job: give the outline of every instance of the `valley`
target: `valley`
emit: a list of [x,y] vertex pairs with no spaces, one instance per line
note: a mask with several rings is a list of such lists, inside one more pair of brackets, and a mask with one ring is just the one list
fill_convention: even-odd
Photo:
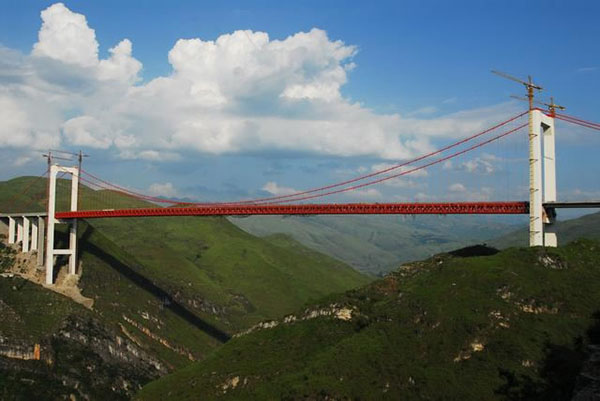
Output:
[[[571,395],[587,356],[588,334],[595,321],[598,266],[597,215],[559,222],[559,235],[569,244],[555,250],[513,247],[497,252],[522,237],[516,221],[488,218],[437,217],[410,219],[384,216],[339,218],[313,217],[264,218],[229,219],[221,217],[158,217],[130,220],[116,218],[82,221],[79,226],[80,278],[74,281],[60,268],[55,291],[45,286],[34,258],[23,257],[10,246],[2,245],[0,288],[2,315],[0,329],[0,370],[5,399],[40,398],[176,400],[213,399],[385,399],[440,398],[443,392],[462,399],[506,399],[515,395],[537,398],[558,390],[548,376],[561,367],[549,364],[552,358],[566,358],[574,366],[558,385]],[[6,195],[35,179],[20,178],[0,183]],[[451,251],[489,235],[498,237],[482,245]],[[112,203],[132,204],[130,199],[109,193]],[[33,191],[29,203],[41,202],[43,188]],[[92,194],[82,186],[82,203]],[[58,243],[67,241],[66,233],[58,233]]]

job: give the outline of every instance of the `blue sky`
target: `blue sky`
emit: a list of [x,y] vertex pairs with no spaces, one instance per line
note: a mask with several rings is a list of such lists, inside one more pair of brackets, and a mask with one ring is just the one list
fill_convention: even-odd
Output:
[[[93,156],[85,161],[90,171],[121,184],[160,195],[222,200],[269,195],[331,183],[417,155],[473,133],[525,108],[524,104],[509,99],[509,94],[523,94],[520,86],[490,74],[492,68],[523,77],[530,73],[560,103],[567,105],[569,114],[600,122],[600,24],[600,3],[593,1],[427,1],[358,3],[338,1],[268,2],[65,1],[63,7],[49,1],[4,1],[0,21],[0,102],[6,114],[0,121],[0,180],[23,174],[36,174],[45,168],[38,151],[47,146],[84,150]],[[336,200],[514,199],[524,197],[526,143],[520,138],[458,160],[451,169],[440,167],[433,173]],[[569,137],[559,138],[559,192],[563,198],[600,197],[595,156],[600,142],[598,133],[569,129]],[[213,56],[206,44],[216,40],[219,45]],[[39,13],[51,9],[43,20]]]

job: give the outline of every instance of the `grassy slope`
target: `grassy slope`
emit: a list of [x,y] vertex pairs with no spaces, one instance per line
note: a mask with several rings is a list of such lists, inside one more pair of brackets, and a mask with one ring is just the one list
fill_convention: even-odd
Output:
[[[6,181],[0,181],[0,212],[18,212],[22,209],[29,211],[43,211],[47,208],[38,200],[44,199],[46,192],[46,182],[42,179],[34,177],[19,177],[14,179]],[[26,196],[20,196],[24,191],[28,191]]]
[[[125,318],[131,319],[162,338],[167,339],[172,346],[181,348],[190,353],[196,358],[201,358],[215,347],[221,344],[220,336],[210,334],[201,323],[206,323],[208,327],[218,328],[210,317],[198,311],[193,311],[189,306],[172,301],[169,305],[164,300],[172,298],[168,291],[152,284],[152,276],[145,273],[143,266],[130,254],[122,250],[99,231],[85,223],[80,226],[85,240],[80,241],[80,256],[83,268],[83,272],[80,282],[83,295],[95,299],[94,308],[106,322],[114,326],[121,324],[152,352],[174,367],[190,363],[186,356],[172,351],[150,338],[137,328],[128,323]],[[185,311],[189,312],[196,319],[191,319]]]
[[[4,345],[20,345],[31,350],[34,343],[42,344],[44,358],[48,357],[48,347],[51,346],[53,363],[49,366],[40,361],[22,361],[0,357],[0,400],[27,400],[31,399],[46,400],[65,399],[71,394],[77,392],[72,384],[73,379],[79,381],[78,389],[98,400],[104,399],[119,400],[126,398],[124,394],[116,391],[112,392],[108,387],[119,367],[113,363],[107,363],[101,360],[98,354],[84,346],[77,346],[76,342],[57,334],[64,329],[66,320],[84,322],[101,317],[68,298],[19,277],[0,277],[0,335]],[[9,268],[14,262],[12,249],[0,247],[0,264]],[[86,380],[90,377],[85,369],[91,366],[95,367],[93,379]],[[101,335],[114,335],[120,331],[109,329]],[[93,336],[99,334],[90,331],[82,330],[85,335]],[[130,377],[143,376],[148,372],[136,372]],[[150,378],[146,376],[141,382],[146,383]],[[108,324],[114,329],[114,325]]]
[[[46,211],[46,204],[47,182],[46,178],[24,176],[5,181],[0,181],[0,212],[23,212]],[[132,198],[125,197],[118,193],[109,191],[93,191],[84,185],[80,186],[79,209],[99,209],[113,207],[117,205],[120,207],[132,207],[148,205],[149,204]],[[69,210],[70,200],[70,180],[58,179],[57,184],[57,200],[56,211]]]
[[[600,238],[600,212],[590,214],[574,219],[556,222],[559,244],[566,244],[580,238]],[[527,246],[529,240],[527,228],[521,229],[488,241],[490,245],[500,249],[517,246]]]
[[[131,319],[168,341],[171,345],[200,358],[232,334],[266,318],[275,317],[298,308],[309,300],[364,284],[370,280],[341,262],[307,249],[289,240],[276,243],[249,235],[222,218],[188,218],[115,219],[91,220],[80,224],[80,258],[84,267],[80,284],[85,295],[95,300],[95,309],[106,321],[117,329],[120,323],[146,346],[175,367],[189,363],[187,356],[171,351],[127,322],[126,318]],[[106,192],[99,194],[81,186],[82,205],[93,203],[95,207],[128,207],[145,203]],[[0,211],[10,211],[9,199],[32,182],[29,176],[0,183]],[[45,182],[36,179],[29,193],[34,196],[28,200],[18,196],[11,210],[43,208]],[[67,199],[69,181],[59,181],[61,198]]]
[[232,225],[225,218],[175,218],[118,219],[94,220],[89,223],[136,258],[157,282],[191,297],[201,293],[204,300],[227,307],[229,317],[227,321],[235,331],[258,319],[278,316],[297,307],[309,299],[315,299],[331,292],[350,288],[367,282],[366,278],[342,263],[326,256],[286,243],[275,244],[267,240],[256,238]]
[[344,261],[361,271],[377,274],[388,272],[400,263],[407,261],[425,258],[437,253],[458,248],[485,238],[496,237],[514,229],[513,225],[504,223],[497,218],[482,216],[419,216],[415,218],[399,216],[327,216],[295,217],[261,216],[257,217],[229,219],[235,224],[254,235],[263,236],[279,233],[288,234],[306,246]]
[[[0,335],[4,347],[19,347],[23,350],[32,350],[34,342],[42,345],[42,361],[29,361],[0,357],[0,400],[66,400],[73,394],[79,399],[108,400],[124,400],[131,399],[123,385],[125,379],[133,392],[141,385],[158,376],[159,372],[146,364],[143,349],[152,350],[152,346],[142,344],[142,349],[131,349],[129,345],[119,348],[123,334],[111,320],[102,315],[102,311],[91,311],[65,297],[19,277],[1,277],[0,282]],[[111,358],[111,346],[120,355],[125,355],[123,359]],[[51,365],[46,362],[51,357]]]
[[0,298],[3,310],[0,314],[0,336],[28,342],[38,342],[44,337],[56,330],[64,318],[72,314],[78,314],[86,317],[90,312],[80,305],[61,295],[47,290],[40,286],[20,278],[14,278],[0,278]]
[[[148,384],[137,397],[144,400],[245,399],[354,399],[358,400],[441,399],[489,400],[500,399],[567,399],[571,378],[581,357],[575,345],[584,336],[593,312],[600,308],[597,296],[600,292],[600,242],[583,240],[546,253],[540,249],[509,249],[495,255],[468,258],[441,256],[405,267],[366,287],[326,299],[310,309],[325,308],[333,303],[354,309],[353,318],[349,321],[325,317],[279,325],[275,328],[259,330],[231,341],[205,360]],[[483,350],[472,351],[475,343],[483,344]],[[233,389],[230,380],[238,378],[237,387]]]

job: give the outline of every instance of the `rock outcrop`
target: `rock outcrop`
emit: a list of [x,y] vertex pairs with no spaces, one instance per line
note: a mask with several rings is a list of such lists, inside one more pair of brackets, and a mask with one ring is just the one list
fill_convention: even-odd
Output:
[[36,393],[35,386],[44,391],[51,388],[54,393],[51,398],[65,398],[91,400],[109,399],[113,400],[128,399],[145,383],[166,373],[168,369],[162,363],[130,340],[107,328],[95,318],[72,315],[63,321],[58,330],[38,344],[28,344],[17,340],[4,338],[0,339],[0,374],[17,378],[32,389],[32,394]]

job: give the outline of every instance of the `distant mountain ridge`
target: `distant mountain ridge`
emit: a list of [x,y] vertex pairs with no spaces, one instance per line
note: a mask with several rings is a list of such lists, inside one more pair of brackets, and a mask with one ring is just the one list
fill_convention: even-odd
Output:
[[381,275],[393,270],[398,264],[408,261],[421,259],[487,239],[497,237],[517,229],[520,218],[491,216],[405,216],[388,215],[381,216],[309,216],[305,217],[291,216],[260,216],[244,218],[230,218],[231,222],[248,232],[258,236],[266,236],[278,233],[285,233],[308,247],[343,261],[365,273]]
[[[569,243],[580,238],[591,238],[600,239],[600,212],[596,212],[572,219],[561,221],[557,221],[556,227],[559,245]],[[527,246],[529,241],[528,230],[525,226],[522,228],[496,238],[491,239],[487,241],[490,245],[500,249],[504,249],[509,247],[522,246]]]

